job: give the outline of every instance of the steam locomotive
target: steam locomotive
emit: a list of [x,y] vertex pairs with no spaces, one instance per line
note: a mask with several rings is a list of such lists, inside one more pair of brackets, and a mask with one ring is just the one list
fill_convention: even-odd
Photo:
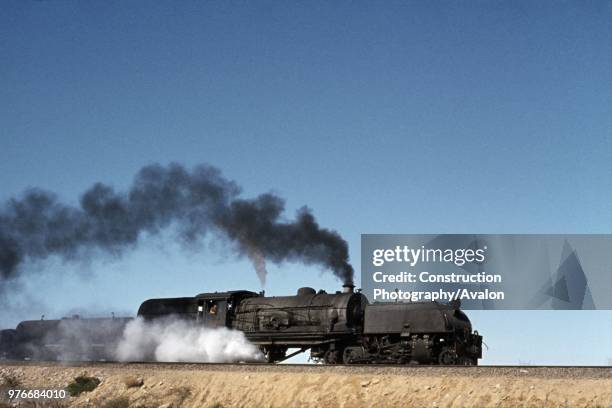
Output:
[[[267,297],[262,293],[239,291],[204,293],[191,297],[146,300],[139,308],[138,315],[149,322],[170,316],[208,327],[225,327],[242,331],[248,340],[260,348],[268,363],[279,362],[309,349],[313,360],[328,364],[355,364],[359,363],[475,365],[482,356],[482,337],[472,329],[470,322],[457,303],[448,305],[435,302],[411,303],[381,303],[369,304],[365,295],[354,291],[353,285],[344,285],[344,291],[331,294],[309,288],[300,288],[295,296]],[[50,321],[32,321],[20,323],[16,330],[0,330],[0,352],[8,358],[52,359],[76,346],[80,350],[95,346],[102,358],[111,360],[113,356],[111,352],[129,318],[113,319],[69,319]],[[80,335],[70,345],[53,343],[61,337],[55,334],[60,328],[64,332],[77,329],[75,324],[85,325],[85,330],[80,326],[78,333],[90,333],[90,335]],[[287,354],[290,348],[298,351]]]

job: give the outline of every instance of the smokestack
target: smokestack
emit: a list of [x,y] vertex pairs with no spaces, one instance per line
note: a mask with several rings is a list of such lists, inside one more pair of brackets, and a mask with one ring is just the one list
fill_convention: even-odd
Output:
[[342,286],[343,289],[343,293],[353,293],[354,291],[355,286],[351,283],[346,283]]

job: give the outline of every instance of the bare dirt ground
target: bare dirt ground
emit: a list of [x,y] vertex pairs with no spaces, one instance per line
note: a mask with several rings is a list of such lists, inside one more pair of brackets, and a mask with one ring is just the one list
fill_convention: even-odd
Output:
[[96,364],[18,363],[0,362],[0,384],[8,380],[22,388],[64,388],[77,376],[85,374],[99,378],[102,382],[95,390],[64,400],[45,403],[41,401],[0,402],[0,407],[14,406],[85,407],[121,408],[126,407],[317,407],[593,407],[612,407],[612,367],[591,368],[567,367],[389,367],[364,366],[350,367],[297,366],[165,364]]

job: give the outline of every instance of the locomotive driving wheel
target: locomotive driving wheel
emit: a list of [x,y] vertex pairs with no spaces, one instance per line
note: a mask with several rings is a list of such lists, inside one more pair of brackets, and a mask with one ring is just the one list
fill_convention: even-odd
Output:
[[324,362],[327,364],[337,364],[340,360],[340,354],[338,350],[329,350],[325,352],[324,358]]
[[353,350],[351,347],[348,347],[344,349],[342,358],[342,362],[345,364],[352,364],[355,358]]
[[463,357],[458,360],[458,363],[461,365],[477,365],[477,360],[471,357]]
[[262,347],[260,349],[265,358],[268,363],[273,363],[285,360],[286,352],[287,348],[277,347]]
[[438,357],[438,361],[440,365],[454,365],[457,363],[458,357],[456,352],[452,349],[448,347],[444,347],[441,351]]
[[343,364],[344,347],[338,347],[334,349],[329,349],[325,352],[324,357],[324,362],[327,364]]

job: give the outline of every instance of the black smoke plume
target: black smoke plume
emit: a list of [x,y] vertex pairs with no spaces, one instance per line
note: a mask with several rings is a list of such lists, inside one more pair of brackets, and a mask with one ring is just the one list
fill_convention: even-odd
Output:
[[348,261],[348,245],[336,232],[320,227],[307,207],[299,209],[295,222],[283,222],[284,200],[272,194],[263,194],[253,199],[240,199],[240,188],[232,181],[225,179],[219,170],[207,165],[200,165],[190,171],[177,164],[163,166],[155,164],[141,168],[128,192],[116,192],[108,185],[97,183],[83,194],[77,207],[60,203],[53,193],[35,189],[27,190],[22,197],[9,200],[0,210],[0,288],[3,281],[20,276],[22,263],[27,259],[38,260],[54,255],[67,259],[78,259],[88,249],[98,249],[118,255],[127,248],[135,246],[143,233],[155,234],[170,226],[176,226],[185,243],[192,244],[211,232],[230,239],[239,251],[251,259],[263,286],[266,276],[265,262],[299,261],[308,264],[318,264],[330,270],[345,283],[353,283],[353,270]]

